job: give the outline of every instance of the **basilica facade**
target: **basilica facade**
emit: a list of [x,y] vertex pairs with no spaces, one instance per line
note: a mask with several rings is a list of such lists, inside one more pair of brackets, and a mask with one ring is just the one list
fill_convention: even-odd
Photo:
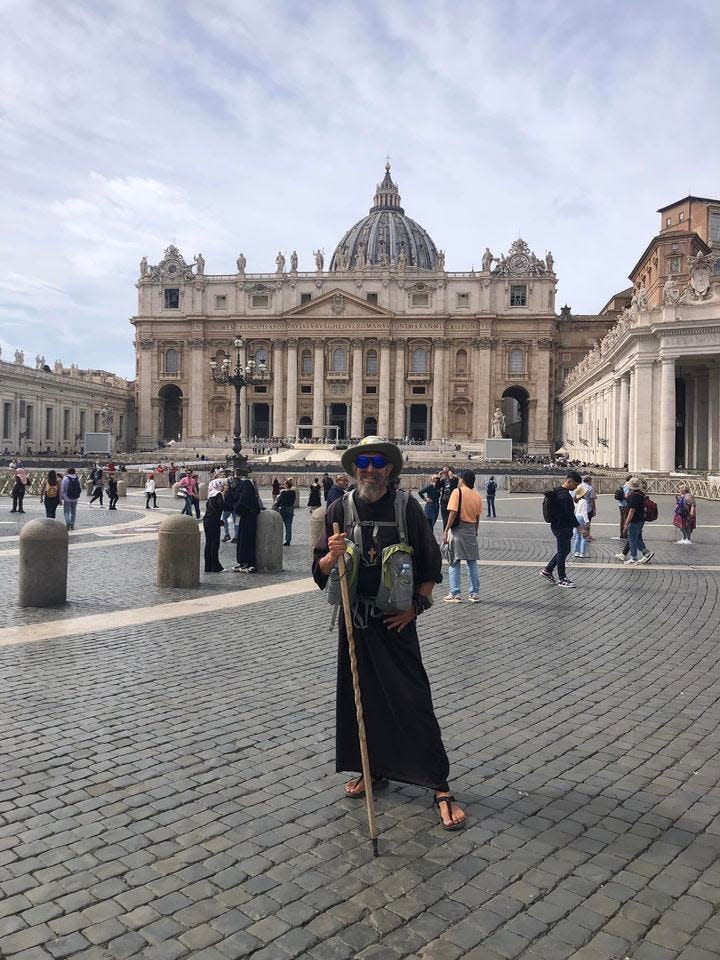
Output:
[[557,384],[614,323],[616,315],[573,317],[567,307],[559,317],[555,308],[556,275],[551,253],[538,257],[521,238],[497,257],[486,247],[479,271],[447,272],[444,253],[419,224],[406,215],[388,165],[369,212],[346,232],[326,265],[322,250],[313,251],[314,269],[300,270],[297,253],[278,255],[272,272],[249,272],[245,255],[239,253],[234,274],[210,274],[200,253],[189,264],[175,246],[169,246],[157,266],[141,260],[135,325],[137,448],[149,449],[171,439],[195,446],[232,434],[232,391],[214,384],[209,361],[235,360],[234,338],[243,339],[241,362],[265,366],[265,379],[241,391],[241,432],[244,437],[358,438],[364,435],[473,443],[490,436],[493,413],[500,406],[505,414],[506,431],[517,447],[530,453],[546,453],[554,446]]

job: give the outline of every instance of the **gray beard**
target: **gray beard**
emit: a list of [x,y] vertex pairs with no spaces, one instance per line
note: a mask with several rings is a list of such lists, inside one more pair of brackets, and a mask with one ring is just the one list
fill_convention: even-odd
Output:
[[368,484],[358,481],[357,488],[360,499],[366,502],[373,503],[378,501],[384,496],[388,489],[387,484],[382,484],[377,486]]

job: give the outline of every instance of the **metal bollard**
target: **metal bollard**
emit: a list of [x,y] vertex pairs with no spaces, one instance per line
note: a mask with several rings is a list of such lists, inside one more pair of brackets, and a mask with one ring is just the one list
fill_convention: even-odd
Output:
[[257,571],[261,573],[270,572],[281,572],[283,568],[283,551],[284,527],[282,519],[279,513],[273,510],[264,510],[258,513],[256,539],[256,563]]
[[118,497],[127,497],[127,480],[117,480],[117,489]]
[[183,514],[176,514],[163,519],[159,526],[157,572],[157,586],[163,588],[172,587],[191,588],[200,586],[200,533],[197,521]]
[[324,531],[325,525],[325,514],[326,510],[325,506],[321,506],[314,509],[310,515],[309,548],[309,558],[311,562],[314,558],[314,548],[317,541]]
[[23,528],[19,537],[20,568],[19,573],[19,602],[21,607],[50,607],[64,605],[67,600],[68,534],[65,524],[61,521],[45,517],[30,521]]

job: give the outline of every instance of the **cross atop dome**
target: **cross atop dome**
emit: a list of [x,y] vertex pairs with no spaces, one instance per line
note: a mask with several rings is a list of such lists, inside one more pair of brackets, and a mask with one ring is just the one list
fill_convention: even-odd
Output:
[[401,200],[397,186],[393,181],[390,174],[390,157],[386,156],[385,175],[382,182],[377,185],[374,201],[374,205],[370,211],[389,209],[396,210],[400,213],[404,213],[404,209],[400,206]]

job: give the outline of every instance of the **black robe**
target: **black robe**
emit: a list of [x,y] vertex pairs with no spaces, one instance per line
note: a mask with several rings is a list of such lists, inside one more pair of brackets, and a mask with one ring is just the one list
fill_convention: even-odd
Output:
[[[382,616],[369,618],[366,628],[354,627],[354,633],[371,775],[436,789],[447,789],[449,763],[433,708],[429,682],[422,662],[415,621],[411,621],[401,632],[388,628]],[[360,772],[361,763],[348,644],[343,614],[340,610],[337,687],[336,742],[336,771]],[[408,543],[413,547],[413,567],[415,583],[442,581],[440,551],[418,502],[410,497],[406,517]],[[326,552],[328,538],[333,532],[333,522],[338,522],[342,530],[344,519],[343,501],[339,499],[328,508],[325,520],[325,530],[314,549],[313,576],[319,587],[324,590],[327,581],[317,565]],[[374,505],[356,499],[360,520],[394,521],[394,493],[388,493]],[[363,552],[365,559],[374,548],[376,554],[387,544],[400,541],[395,529],[379,528],[377,541],[372,539],[374,530],[363,527]],[[358,595],[375,597],[380,576],[380,565],[368,566],[362,564],[358,580]]]

